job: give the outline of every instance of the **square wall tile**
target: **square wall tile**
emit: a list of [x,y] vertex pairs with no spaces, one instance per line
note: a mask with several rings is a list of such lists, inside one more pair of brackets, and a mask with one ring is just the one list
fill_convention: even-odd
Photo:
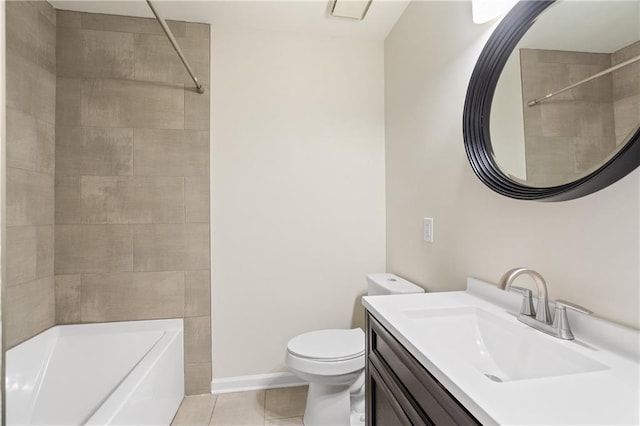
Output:
[[80,126],[81,118],[81,88],[82,90],[81,80],[76,78],[69,78],[57,77],[56,82],[56,124],[60,126]]
[[85,128],[64,126],[58,126],[56,137],[56,176],[120,176],[133,174],[133,129],[125,128],[111,128],[89,127]]
[[[135,34],[135,80],[160,81],[193,84],[193,81],[165,35]],[[195,74],[201,83],[209,85],[209,52],[208,39],[188,38],[178,37],[177,41]]]
[[81,28],[81,13],[72,11],[60,10],[56,10],[57,27],[70,28]]
[[144,176],[209,176],[209,131],[137,129],[134,130],[134,174]]
[[50,14],[49,10],[53,11],[53,21],[50,16],[46,16],[42,13],[38,13],[38,20],[37,24],[38,28],[38,34],[36,50],[38,64],[49,72],[55,75],[56,73],[56,44],[57,40],[56,35],[55,9],[49,5],[47,1],[37,1],[36,4],[43,4],[47,7],[46,11]]
[[54,277],[47,277],[6,288],[6,309],[4,318],[6,334],[6,350],[54,325],[55,321],[55,312]]
[[128,225],[57,225],[55,239],[55,274],[65,274],[132,271],[133,263],[133,228]]
[[56,25],[56,9],[47,1],[34,1],[35,6],[39,13],[53,24]]
[[184,178],[178,177],[121,177],[99,176],[81,176],[80,181],[80,217],[81,223],[93,224],[108,223],[114,224],[153,223],[184,223]]
[[36,71],[35,83],[35,90],[32,94],[33,97],[31,101],[33,106],[34,114],[41,120],[54,125],[56,121],[56,102],[57,80],[55,74],[39,67]]
[[54,176],[45,174],[9,167],[7,169],[6,197],[7,209],[7,226],[34,225],[38,225],[53,224],[54,212]]
[[186,36],[188,37],[201,38],[209,40],[210,36],[210,24],[196,23],[187,22],[186,25]]
[[78,274],[74,275],[55,275],[55,304],[56,324],[69,324],[81,322],[81,313],[80,309],[81,303],[81,275]]
[[56,176],[55,179],[55,221],[56,225],[71,224],[81,224],[80,205],[80,177]]
[[54,276],[54,225],[36,226],[36,277],[41,278],[47,276]]
[[55,170],[55,124],[41,120],[37,120],[37,138],[36,161],[36,171],[54,176]]
[[208,316],[192,317],[184,319],[184,347],[185,363],[205,363],[211,361],[211,318]]
[[182,272],[146,272],[144,273],[120,273],[86,274],[82,276],[81,295],[81,318],[83,322],[121,321],[166,318],[181,318],[184,314],[184,276]]
[[202,95],[196,91],[195,87],[186,86],[184,92],[184,111],[185,115],[184,124],[184,128],[189,129],[209,130],[210,126],[209,122],[210,120],[209,112],[210,98],[210,87],[205,85],[205,91]]
[[6,227],[6,279],[9,286],[31,281],[36,279],[37,265],[37,251],[36,226],[19,226],[17,227]]
[[36,63],[37,59],[38,31],[38,13],[34,3],[25,1],[8,1],[5,3],[6,41],[6,50],[22,56]]
[[185,92],[182,84],[120,80],[82,80],[81,111],[81,126],[141,128],[159,128],[180,129],[184,128]]
[[35,171],[37,169],[38,133],[38,128],[36,116],[11,108],[6,108],[6,163],[7,167],[12,167]]
[[211,391],[211,362],[206,362],[202,363],[185,363],[185,395],[194,395],[209,394]]
[[[151,18],[125,17],[127,16],[87,13],[81,13],[82,28],[105,31],[110,31],[130,33],[163,34],[162,29],[156,20]],[[167,23],[176,38],[185,35],[186,31],[186,22],[168,20]]]
[[202,271],[185,271],[185,317],[208,316],[211,314],[210,305],[210,270],[204,270]]
[[99,31],[58,27],[57,32],[57,75],[61,77],[68,77],[104,79],[133,79],[134,73],[134,63],[133,34],[117,32]]
[[185,177],[185,207],[186,223],[210,223],[210,205],[209,176],[205,176],[201,177]]
[[209,268],[209,224],[153,224],[151,225],[134,225],[134,271],[187,270],[201,270]]

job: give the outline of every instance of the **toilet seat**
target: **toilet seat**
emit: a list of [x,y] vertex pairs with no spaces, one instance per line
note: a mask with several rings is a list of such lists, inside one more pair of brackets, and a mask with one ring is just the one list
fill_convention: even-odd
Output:
[[319,362],[329,362],[344,361],[360,357],[365,353],[365,339],[363,331],[359,328],[349,330],[341,329],[335,329],[319,330],[306,333],[296,336],[288,342],[287,349],[289,353],[299,358],[313,360]]
[[286,361],[289,368],[300,372],[329,377],[354,373],[363,369],[365,364],[365,334],[360,328],[350,330],[338,329],[320,330],[307,333],[297,336],[290,340],[287,346]]

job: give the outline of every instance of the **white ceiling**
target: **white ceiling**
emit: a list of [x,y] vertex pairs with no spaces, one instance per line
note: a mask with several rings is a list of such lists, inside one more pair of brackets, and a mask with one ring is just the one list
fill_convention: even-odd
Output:
[[[159,13],[166,19],[208,23],[214,26],[235,27],[279,31],[313,33],[344,37],[380,40],[384,40],[408,4],[410,0],[373,0],[366,17],[363,21],[332,17],[329,13],[331,0],[305,0],[283,1],[261,0],[210,0],[206,1],[180,0],[156,0],[154,3]],[[58,9],[131,16],[153,17],[144,0],[50,0],[51,4]]]

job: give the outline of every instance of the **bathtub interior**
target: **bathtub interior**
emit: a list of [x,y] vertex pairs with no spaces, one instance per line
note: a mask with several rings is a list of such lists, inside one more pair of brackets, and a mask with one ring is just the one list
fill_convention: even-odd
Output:
[[[88,324],[54,327],[7,351],[6,387],[7,395],[7,424],[85,424],[100,408],[162,339],[167,337],[167,326],[178,324],[169,320],[118,323]],[[182,320],[177,320],[182,329]]]

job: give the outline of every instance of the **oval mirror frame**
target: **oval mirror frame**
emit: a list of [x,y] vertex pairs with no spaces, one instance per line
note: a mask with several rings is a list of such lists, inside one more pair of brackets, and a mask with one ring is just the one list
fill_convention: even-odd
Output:
[[465,100],[463,116],[463,134],[466,153],[472,168],[480,180],[492,190],[507,197],[523,200],[554,201],[563,201],[578,198],[592,193],[611,185],[637,168],[640,164],[640,129],[628,140],[624,146],[603,165],[591,173],[570,183],[551,187],[530,187],[509,178],[497,165],[492,153],[489,124],[492,100],[499,78],[506,63],[513,50],[541,13],[554,4],[556,0],[520,0],[498,25],[483,49],[472,73]]

